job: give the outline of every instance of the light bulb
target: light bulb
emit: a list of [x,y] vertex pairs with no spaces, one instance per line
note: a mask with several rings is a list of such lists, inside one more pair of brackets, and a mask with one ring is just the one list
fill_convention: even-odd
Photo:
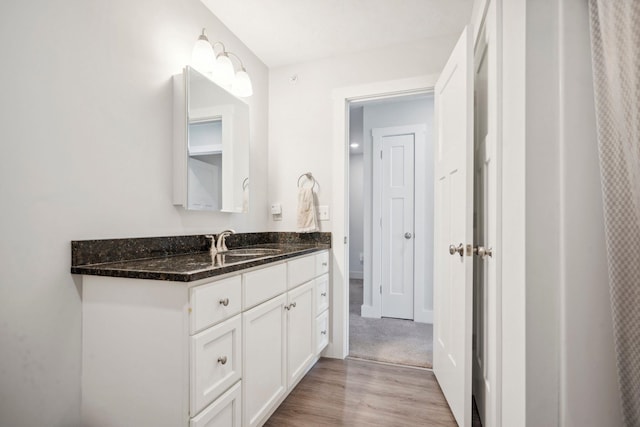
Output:
[[193,47],[191,63],[194,68],[205,74],[209,74],[213,71],[215,62],[215,53],[205,34],[205,29],[203,29],[201,34]]
[[232,92],[239,97],[250,97],[253,93],[252,84],[250,78],[248,74],[244,68],[236,73],[232,86]]
[[231,85],[234,79],[235,74],[233,65],[231,61],[226,52],[223,51],[222,53],[218,54],[213,71],[213,78],[219,85],[227,87]]

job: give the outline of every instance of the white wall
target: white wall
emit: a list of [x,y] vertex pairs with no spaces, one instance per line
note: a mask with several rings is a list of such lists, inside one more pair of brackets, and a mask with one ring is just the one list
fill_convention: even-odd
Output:
[[363,107],[355,107],[350,109],[349,118],[349,142],[361,144],[356,148],[350,148],[349,165],[349,278],[359,279],[363,279],[363,261],[360,260],[360,256],[364,254],[364,238],[363,234],[364,230],[364,226],[363,222],[364,216],[364,179],[363,146]]
[[[69,274],[71,239],[155,236],[215,232],[231,226],[241,231],[258,231],[267,229],[266,194],[267,169],[267,69],[198,0],[119,0],[106,2],[71,0],[64,2],[10,0],[0,3],[0,51],[3,63],[0,72],[3,90],[0,100],[0,138],[3,142],[0,158],[0,197],[3,206],[0,231],[0,426],[79,426],[80,399],[81,313],[80,279]],[[191,49],[203,25],[212,40],[222,39],[229,49],[239,54],[252,78],[255,92],[251,103],[252,161],[251,213],[246,215],[187,213],[171,205],[171,151],[172,102],[171,77],[189,61]]]
[[562,143],[561,163],[563,211],[562,216],[564,267],[560,304],[561,316],[560,343],[561,347],[560,372],[560,425],[568,427],[622,426],[613,339],[613,332],[607,269],[603,211],[594,105],[588,13],[588,3],[582,0],[566,0],[560,3],[560,108],[563,121],[560,128]]
[[[427,129],[424,147],[416,147],[415,163],[424,169],[425,181],[416,180],[415,187],[416,223],[426,224],[424,235],[418,235],[415,230],[415,253],[416,275],[415,280],[416,296],[414,315],[415,319],[422,322],[431,322],[433,314],[433,152],[433,95],[415,99],[396,98],[380,103],[365,104],[363,124],[364,130],[364,213],[365,219],[363,223],[371,225],[364,235],[364,251],[365,255],[364,272],[364,289],[363,314],[372,313],[373,275],[372,245],[373,228],[372,211],[373,213],[372,178],[373,169],[371,143],[372,129],[408,125],[425,124]],[[424,210],[418,206],[425,206]]]
[[[270,230],[295,230],[296,180],[301,173],[311,170],[321,187],[318,193],[319,205],[330,205],[332,194],[332,125],[333,113],[332,94],[335,89],[364,84],[439,73],[456,41],[459,34],[393,47],[271,69],[269,77],[269,197],[272,202],[281,202],[283,209],[282,221],[270,221]],[[322,231],[331,231],[331,221],[322,221],[321,226]],[[289,81],[293,74],[299,78],[294,82]]]
[[[525,108],[527,112],[525,128],[526,142],[525,196],[526,214],[526,333],[527,363],[526,370],[527,426],[558,426],[559,378],[559,302],[562,264],[561,253],[561,227],[560,156],[558,70],[558,31],[557,0],[527,1],[526,52],[525,56],[527,75]],[[504,259],[507,263],[510,259],[505,255]]]
[[503,249],[504,253],[503,288],[503,401],[502,424],[536,426],[622,426],[616,377],[608,286],[591,71],[587,2],[581,0],[503,1],[503,106]]

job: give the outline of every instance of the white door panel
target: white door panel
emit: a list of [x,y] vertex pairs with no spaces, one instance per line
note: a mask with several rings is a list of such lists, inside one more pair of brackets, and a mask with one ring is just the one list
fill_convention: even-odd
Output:
[[373,285],[374,290],[373,303],[378,309],[381,316],[414,320],[414,233],[415,197],[414,193],[415,171],[414,161],[416,145],[425,143],[425,125],[411,125],[406,126],[372,129],[373,149],[375,155],[373,166],[373,216],[374,220],[373,241]]
[[499,401],[499,378],[500,338],[498,325],[500,317],[500,294],[497,281],[495,253],[497,244],[498,216],[497,141],[498,112],[497,107],[497,66],[495,32],[496,13],[494,1],[488,7],[484,24],[481,29],[476,43],[475,62],[475,184],[474,207],[475,216],[474,233],[474,244],[485,249],[491,249],[492,256],[474,257],[474,296],[473,393],[483,425],[492,427],[501,424],[498,413]]
[[[473,81],[471,32],[467,26],[463,32],[452,53],[435,87],[436,160],[435,169],[435,203],[434,252],[435,256],[434,275],[434,372],[458,424],[465,427],[471,425],[471,392],[472,284],[472,252],[473,226],[472,222],[473,206]],[[450,255],[450,248],[459,250]]]

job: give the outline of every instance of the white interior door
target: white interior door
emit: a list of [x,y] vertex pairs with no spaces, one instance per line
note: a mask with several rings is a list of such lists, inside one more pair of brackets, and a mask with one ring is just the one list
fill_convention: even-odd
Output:
[[378,267],[380,274],[381,316],[414,320],[414,198],[414,158],[416,131],[409,127],[398,127],[396,128],[379,128],[372,131],[374,146],[374,153],[380,155],[374,162],[374,193],[380,197],[374,204],[379,222],[379,232],[375,233],[374,240],[379,242],[380,262]]
[[474,321],[473,344],[473,394],[475,398],[480,418],[484,426],[497,426],[500,420],[497,413],[500,340],[498,321],[500,317],[499,292],[494,255],[496,249],[498,225],[497,156],[497,68],[495,36],[495,2],[491,2],[488,8],[484,24],[481,28],[475,50],[475,145],[474,242],[476,246],[474,265]]
[[434,372],[458,424],[466,427],[471,425],[472,296],[472,292],[473,184],[473,93],[472,42],[470,29],[466,26],[439,78],[435,88],[435,117],[436,139],[435,167],[434,276]]

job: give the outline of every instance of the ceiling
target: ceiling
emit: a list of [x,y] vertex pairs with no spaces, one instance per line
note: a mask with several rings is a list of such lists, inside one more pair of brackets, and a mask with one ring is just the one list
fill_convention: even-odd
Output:
[[470,19],[473,0],[231,0],[200,0],[270,68],[400,44],[435,37],[460,33]]

